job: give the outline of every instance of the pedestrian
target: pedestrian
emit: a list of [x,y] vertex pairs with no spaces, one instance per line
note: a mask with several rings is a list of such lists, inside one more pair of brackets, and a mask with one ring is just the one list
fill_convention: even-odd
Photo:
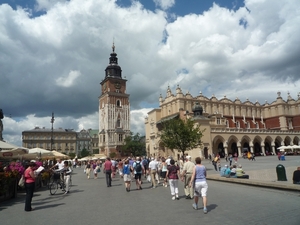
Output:
[[90,174],[92,165],[91,165],[90,161],[88,161],[85,167],[85,172],[87,176],[87,179],[90,179]]
[[172,200],[176,200],[175,199],[179,200],[179,197],[178,192],[179,194],[178,187],[178,181],[180,174],[180,170],[179,166],[175,166],[175,162],[174,159],[171,159],[170,162],[170,166],[168,166],[167,174],[166,175],[169,180],[170,189],[172,197]]
[[123,164],[124,162],[120,159],[118,163],[118,171],[121,178],[123,178]]
[[63,172],[64,182],[66,186],[66,188],[64,194],[70,193],[69,192],[69,188],[71,177],[72,170],[69,164],[68,165],[68,161],[64,161],[64,167]]
[[235,163],[236,165],[238,161],[238,157],[237,153],[234,153],[234,157]]
[[132,168],[129,164],[129,160],[125,160],[124,165],[122,171],[124,181],[126,190],[128,192],[130,192],[131,180],[131,172]]
[[168,187],[167,182],[167,176],[166,178],[167,170],[167,162],[166,164],[165,159],[164,157],[160,160],[162,160],[161,167],[161,178],[163,178],[163,182],[164,180],[163,185],[164,187]]
[[141,178],[142,174],[144,171],[144,169],[141,160],[140,162],[140,157],[136,157],[136,161],[133,163],[133,167],[136,183],[137,190],[142,190],[141,183]]
[[25,199],[25,211],[32,211],[33,209],[31,205],[33,195],[35,186],[35,180],[36,176],[35,175],[34,170],[36,166],[37,165],[33,162],[30,162],[27,168],[24,173],[25,183],[26,198]]
[[106,181],[107,187],[111,187],[112,177],[111,178],[112,168],[113,167],[111,161],[109,157],[107,157],[105,162],[103,166],[103,172],[104,172],[106,177]]
[[194,204],[192,205],[195,210],[199,209],[198,208],[198,200],[200,195],[202,196],[203,204],[203,211],[205,215],[207,212],[207,195],[208,185],[206,181],[206,170],[205,166],[201,164],[201,158],[199,157],[195,158],[196,166],[194,167],[192,177],[189,185],[192,186],[194,186]]
[[230,154],[229,157],[229,166],[233,165],[232,164],[232,154]]
[[221,165],[220,158],[217,163],[218,169],[219,172],[221,169]]
[[293,179],[293,184],[300,184],[300,167],[297,167],[297,171],[296,169],[293,173],[293,176],[292,181]]
[[148,174],[148,168],[149,162],[147,158],[145,156],[142,160],[142,163],[145,171],[144,175],[145,179]]
[[253,152],[252,154],[252,161],[256,161],[255,158],[255,154]]
[[151,158],[151,162],[149,164],[149,172],[151,176],[152,188],[156,188],[156,181],[155,177],[158,169],[158,164],[156,160],[153,159],[155,158]]
[[217,167],[217,163],[219,159],[218,156],[215,156],[215,157],[212,162],[216,172],[217,171],[218,171]]
[[184,188],[186,199],[193,199],[194,194],[194,190],[192,185],[190,188],[189,184],[191,180],[194,167],[195,167],[195,165],[192,161],[191,163],[191,156],[186,156],[186,162],[184,163],[183,170],[181,176],[181,180],[184,181]]

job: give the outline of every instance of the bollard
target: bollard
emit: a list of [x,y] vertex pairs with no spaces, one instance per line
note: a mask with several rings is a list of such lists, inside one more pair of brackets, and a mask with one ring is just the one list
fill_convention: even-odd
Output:
[[277,178],[278,181],[287,181],[285,167],[283,165],[279,164],[278,164],[276,168]]

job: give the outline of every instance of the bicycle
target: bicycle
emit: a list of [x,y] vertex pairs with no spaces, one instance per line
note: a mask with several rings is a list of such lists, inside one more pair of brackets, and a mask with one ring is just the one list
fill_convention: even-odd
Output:
[[52,175],[51,179],[52,181],[49,186],[51,196],[52,195],[54,195],[57,191],[58,189],[62,189],[62,191],[66,192],[66,191],[70,191],[72,185],[72,181],[71,176],[69,182],[69,186],[68,190],[66,190],[66,185],[64,181],[63,173],[55,172]]

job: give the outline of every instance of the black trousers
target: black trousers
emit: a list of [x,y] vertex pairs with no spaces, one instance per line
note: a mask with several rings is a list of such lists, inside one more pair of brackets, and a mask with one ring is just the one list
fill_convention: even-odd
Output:
[[31,183],[25,183],[26,198],[25,199],[25,211],[31,211],[32,208],[31,205],[33,195],[35,186],[35,182]]
[[110,170],[108,170],[105,172],[106,176],[106,183],[109,188],[111,185],[111,175],[112,171]]

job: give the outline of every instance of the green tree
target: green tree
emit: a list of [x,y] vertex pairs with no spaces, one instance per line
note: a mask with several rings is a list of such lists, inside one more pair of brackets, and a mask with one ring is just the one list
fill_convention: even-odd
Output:
[[124,139],[125,145],[122,146],[122,154],[124,155],[128,155],[132,154],[134,156],[141,156],[146,154],[145,145],[145,137],[140,135],[139,133],[136,133],[134,136],[132,132],[130,133],[132,134]]
[[175,118],[164,122],[162,124],[162,128],[160,138],[164,146],[170,149],[175,149],[184,154],[187,151],[197,147],[202,144],[201,140],[203,131],[200,130],[200,126],[190,119],[184,120]]
[[81,157],[83,158],[90,155],[90,153],[84,148],[81,152]]
[[69,157],[72,159],[75,158],[76,154],[74,153],[69,153]]

